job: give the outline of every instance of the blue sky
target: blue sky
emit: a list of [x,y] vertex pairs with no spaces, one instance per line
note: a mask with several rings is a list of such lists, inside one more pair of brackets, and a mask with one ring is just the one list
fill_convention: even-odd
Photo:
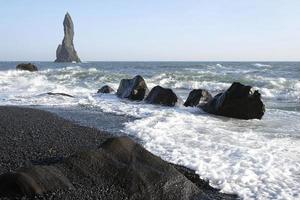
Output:
[[81,1],[77,0],[53,0],[49,1],[33,0],[0,0],[0,60],[32,60],[51,61],[55,59],[55,52],[58,44],[63,40],[63,28],[62,24],[64,16],[67,11],[71,14],[75,28],[75,47],[81,59],[88,61],[125,61],[129,60],[140,61],[167,60],[212,61],[283,60],[300,60],[300,0],[294,0],[189,0],[153,0],[149,1],[133,0],[116,0],[110,1],[92,0]]

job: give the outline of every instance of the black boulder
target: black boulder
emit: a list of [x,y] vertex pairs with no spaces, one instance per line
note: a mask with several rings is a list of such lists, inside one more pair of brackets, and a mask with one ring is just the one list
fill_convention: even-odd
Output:
[[202,105],[201,108],[205,111],[212,114],[230,117],[241,119],[261,119],[265,111],[265,107],[261,99],[261,94],[257,91],[252,91],[250,86],[246,86],[238,82],[234,82],[225,92],[217,95],[211,100],[206,104]]
[[145,96],[148,92],[148,88],[144,79],[139,75],[138,75],[131,79],[122,79],[120,83],[119,87],[117,91],[117,96],[121,98],[126,98],[132,100],[143,100]]
[[74,189],[74,187],[66,177],[62,174],[60,170],[53,166],[34,166],[30,167],[24,167],[19,169],[15,172],[10,172],[0,175],[0,197],[21,197],[25,195],[28,196],[33,196],[38,194],[40,195],[46,192],[48,192],[65,189]]
[[111,93],[115,91],[110,87],[111,86],[106,85],[102,87],[96,92],[99,93]]
[[162,199],[167,200],[186,200],[193,199],[197,196],[202,196],[200,189],[172,166],[158,157],[149,152],[140,145],[127,137],[110,138],[101,145],[100,149],[91,151],[82,152],[74,155],[67,159],[64,165],[74,173],[78,173],[83,179],[88,178],[92,178],[94,184],[101,185],[104,181],[108,184],[117,184],[122,191],[123,189],[131,200],[147,199],[150,200]]
[[17,70],[23,70],[32,72],[37,71],[38,71],[38,69],[34,64],[30,63],[20,63],[22,64],[18,64],[16,67]]
[[189,107],[187,106],[193,107],[199,105],[199,103],[202,103],[210,101],[212,98],[211,94],[206,90],[202,89],[195,89],[190,92],[188,97],[184,104],[184,106]]
[[170,89],[168,88],[164,88],[160,86],[155,86],[150,92],[146,98],[145,101],[148,103],[153,104],[157,104],[167,106],[175,106],[178,100],[178,98],[174,92]]

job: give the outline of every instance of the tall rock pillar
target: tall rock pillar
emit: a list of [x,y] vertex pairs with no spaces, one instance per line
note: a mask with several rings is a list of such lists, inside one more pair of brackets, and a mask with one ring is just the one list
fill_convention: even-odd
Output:
[[56,58],[55,62],[81,62],[80,58],[78,56],[76,51],[74,47],[73,41],[74,35],[74,26],[70,15],[68,14],[70,13],[66,13],[63,24],[64,28],[64,38],[62,42],[63,43],[59,45],[56,51]]

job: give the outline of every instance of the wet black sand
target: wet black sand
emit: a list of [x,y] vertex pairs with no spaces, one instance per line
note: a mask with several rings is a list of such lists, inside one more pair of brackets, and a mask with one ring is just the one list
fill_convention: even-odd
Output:
[[[0,106],[0,174],[14,170],[22,166],[41,165],[48,165],[58,163],[64,158],[69,156],[76,152],[84,150],[95,149],[108,138],[113,136],[110,134],[99,130],[78,125],[70,121],[61,118],[49,112],[28,108]],[[126,191],[116,185],[92,185],[89,180],[77,180],[74,176],[72,179],[76,190],[70,191],[58,191],[49,193],[39,197],[34,197],[37,199],[127,199]],[[200,179],[193,171],[180,166],[175,166],[175,168],[182,173],[206,193],[212,199],[231,199],[236,197],[234,196],[223,194],[212,188],[204,181]]]

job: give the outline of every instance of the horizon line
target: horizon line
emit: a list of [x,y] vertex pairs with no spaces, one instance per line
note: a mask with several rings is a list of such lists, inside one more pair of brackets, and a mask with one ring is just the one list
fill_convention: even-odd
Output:
[[[86,60],[79,63],[93,62],[300,62],[300,60]],[[0,62],[51,62],[56,63],[52,60],[0,60]],[[71,63],[73,62],[55,62],[58,63]],[[78,64],[78,63],[72,63],[74,64]]]

